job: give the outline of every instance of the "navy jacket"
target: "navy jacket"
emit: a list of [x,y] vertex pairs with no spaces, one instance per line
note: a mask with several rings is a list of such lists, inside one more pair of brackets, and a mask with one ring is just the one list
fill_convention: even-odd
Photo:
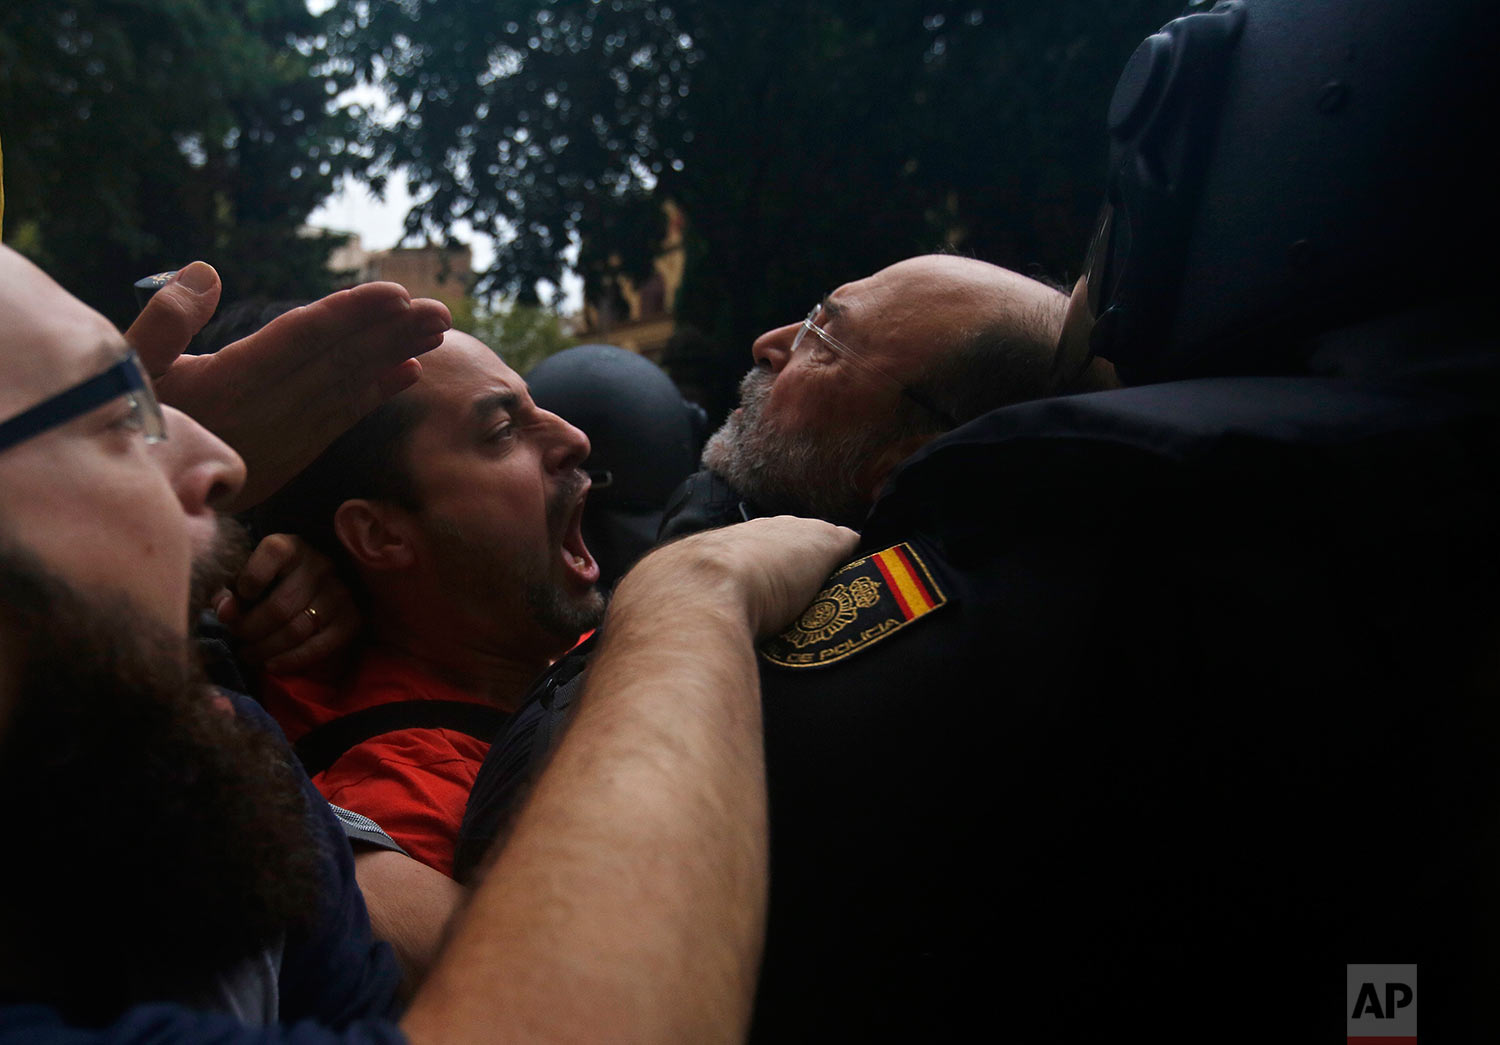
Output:
[[1021,1040],[1072,1040],[1131,1026],[1168,1038],[1339,1034],[1346,963],[1417,961],[1423,978],[1423,1028],[1466,1028],[1494,982],[1500,807],[1495,598],[1500,579],[1500,426],[1492,384],[1301,377],[1199,380],[1023,404],[996,411],[936,441],[903,464],[865,523],[860,560],[836,576],[796,626],[761,649],[773,857],[770,921],[753,1037],[763,1041],[957,1038],[979,1025]]

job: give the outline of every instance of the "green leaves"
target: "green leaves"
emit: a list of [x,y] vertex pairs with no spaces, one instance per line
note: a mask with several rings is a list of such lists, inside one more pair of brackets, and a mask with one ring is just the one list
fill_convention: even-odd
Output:
[[[537,279],[559,282],[573,247],[591,296],[619,273],[643,279],[662,233],[662,201],[678,202],[689,224],[678,320],[707,336],[723,361],[719,395],[727,401],[758,331],[801,316],[811,298],[904,256],[946,247],[1061,281],[1075,275],[1098,202],[1105,150],[1102,114],[1116,75],[1138,40],[1176,12],[1178,0],[1016,0],[1003,4],[963,0],[337,0],[319,17],[294,0],[11,0],[0,9],[0,130],[7,147],[7,224],[65,283],[118,319],[133,311],[127,284],[137,276],[203,254],[222,269],[229,295],[307,296],[321,290],[323,244],[296,239],[294,228],[347,171],[379,188],[391,175],[410,179],[417,200],[407,232],[441,242],[460,220],[494,236],[500,248],[479,292],[530,300]],[[377,83],[390,103],[384,115],[352,103],[330,115],[330,100],[358,80]]]
[[536,279],[558,280],[569,244],[582,240],[579,267],[594,294],[617,272],[643,276],[659,237],[661,201],[680,203],[689,221],[689,263],[678,316],[720,341],[729,373],[747,366],[749,340],[763,327],[802,314],[810,297],[919,251],[952,247],[1030,272],[1065,278],[1077,269],[1098,202],[1105,143],[1101,116],[1116,74],[1136,42],[1176,11],[1176,0],[981,3],[944,0],[672,0],[411,0],[401,4],[337,0],[330,48],[336,61],[369,77],[379,73],[404,118],[365,129],[380,158],[376,175],[403,168],[419,191],[408,229],[436,237],[461,218],[496,236],[501,249],[480,290],[524,295]]
[[129,284],[142,275],[204,256],[220,269],[229,298],[259,293],[280,297],[316,295],[328,287],[327,242],[299,240],[296,230],[354,162],[341,146],[356,130],[352,118],[328,112],[329,99],[353,80],[348,74],[323,73],[322,21],[308,13],[304,0],[9,0],[0,11],[0,130],[7,147],[8,227],[27,227],[27,250],[79,296],[123,324],[136,310]]
[[482,279],[479,292],[526,296],[537,279],[561,280],[568,245],[587,229],[596,229],[616,203],[628,207],[654,185],[653,172],[674,155],[673,113],[696,53],[669,7],[640,0],[522,4],[503,0],[374,4],[361,0],[341,0],[330,12],[336,29],[329,45],[335,62],[368,78],[378,75],[400,117],[385,123],[367,117],[364,134],[378,159],[371,171],[378,177],[401,169],[420,191],[420,202],[407,223],[410,233],[439,236],[461,219],[494,236],[501,245],[496,264]]

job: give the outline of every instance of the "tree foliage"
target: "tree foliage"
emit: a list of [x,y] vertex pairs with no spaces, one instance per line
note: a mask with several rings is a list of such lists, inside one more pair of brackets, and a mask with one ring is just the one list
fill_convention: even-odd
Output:
[[1055,280],[1074,275],[1099,198],[1104,155],[1103,111],[1115,78],[1137,41],[1180,9],[1179,0],[1015,0],[1005,4],[955,0],[414,0],[337,0],[334,46],[343,72],[385,77],[398,118],[367,130],[383,174],[405,167],[419,197],[407,228],[433,236],[462,218],[504,243],[481,288],[523,294],[537,278],[557,279],[569,240],[582,239],[579,267],[593,290],[615,269],[644,276],[659,231],[661,198],[675,198],[689,220],[688,263],[677,316],[705,333],[724,356],[726,393],[756,331],[802,314],[816,295],[909,254],[945,246]]
[[559,282],[567,263],[562,258],[574,234],[601,232],[638,273],[648,269],[652,245],[634,236],[641,226],[660,228],[659,210],[649,191],[653,174],[660,176],[687,131],[678,119],[687,70],[699,56],[667,5],[639,0],[516,3],[506,0],[339,0],[332,12],[336,24],[330,45],[342,71],[381,84],[392,105],[386,119],[370,122],[366,144],[375,152],[374,183],[400,169],[420,196],[406,223],[411,235],[442,236],[460,219],[497,236],[504,244],[480,289],[501,291],[532,302],[537,279]]
[[7,0],[0,8],[0,134],[6,146],[7,240],[35,258],[74,292],[121,323],[135,310],[130,284],[138,277],[201,256],[217,265],[232,296],[306,297],[326,290],[331,278],[324,268],[331,240],[299,237],[296,230],[344,173],[364,163],[343,144],[353,138],[353,116],[329,113],[330,101],[349,80],[322,73],[321,20],[309,14],[304,0]]

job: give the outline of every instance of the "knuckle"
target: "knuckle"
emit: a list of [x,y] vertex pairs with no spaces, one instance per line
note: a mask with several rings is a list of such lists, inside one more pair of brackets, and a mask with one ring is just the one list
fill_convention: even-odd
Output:
[[265,604],[272,615],[278,619],[289,622],[304,616],[300,602],[295,593],[287,590],[284,586],[276,589],[268,598]]
[[279,561],[288,561],[297,555],[301,542],[300,538],[290,534],[279,533],[266,536],[260,545],[272,559]]

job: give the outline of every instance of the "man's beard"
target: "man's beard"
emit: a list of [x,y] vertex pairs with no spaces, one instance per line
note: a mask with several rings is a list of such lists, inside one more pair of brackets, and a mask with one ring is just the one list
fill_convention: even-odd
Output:
[[214,596],[237,576],[253,550],[253,544],[246,528],[231,516],[220,516],[217,521],[216,539],[212,548],[201,552],[194,559],[190,578],[189,625],[195,622],[198,614],[209,607]]
[[11,846],[0,880],[0,999],[54,1005],[70,1020],[100,1024],[135,1002],[195,998],[218,973],[261,951],[309,918],[320,888],[306,802],[283,749],[269,734],[241,723],[203,682],[181,641],[156,629],[127,599],[90,600],[21,554],[0,550],[0,632],[7,644],[0,685],[8,689],[9,714],[0,725],[0,807]]
[[747,373],[740,386],[741,404],[739,412],[730,416],[704,447],[703,464],[723,477],[738,493],[754,502],[762,511],[815,517],[857,528],[869,511],[870,499],[860,488],[859,474],[886,440],[886,434],[874,428],[837,434],[778,431],[762,414],[774,379],[768,371],[758,368]]

